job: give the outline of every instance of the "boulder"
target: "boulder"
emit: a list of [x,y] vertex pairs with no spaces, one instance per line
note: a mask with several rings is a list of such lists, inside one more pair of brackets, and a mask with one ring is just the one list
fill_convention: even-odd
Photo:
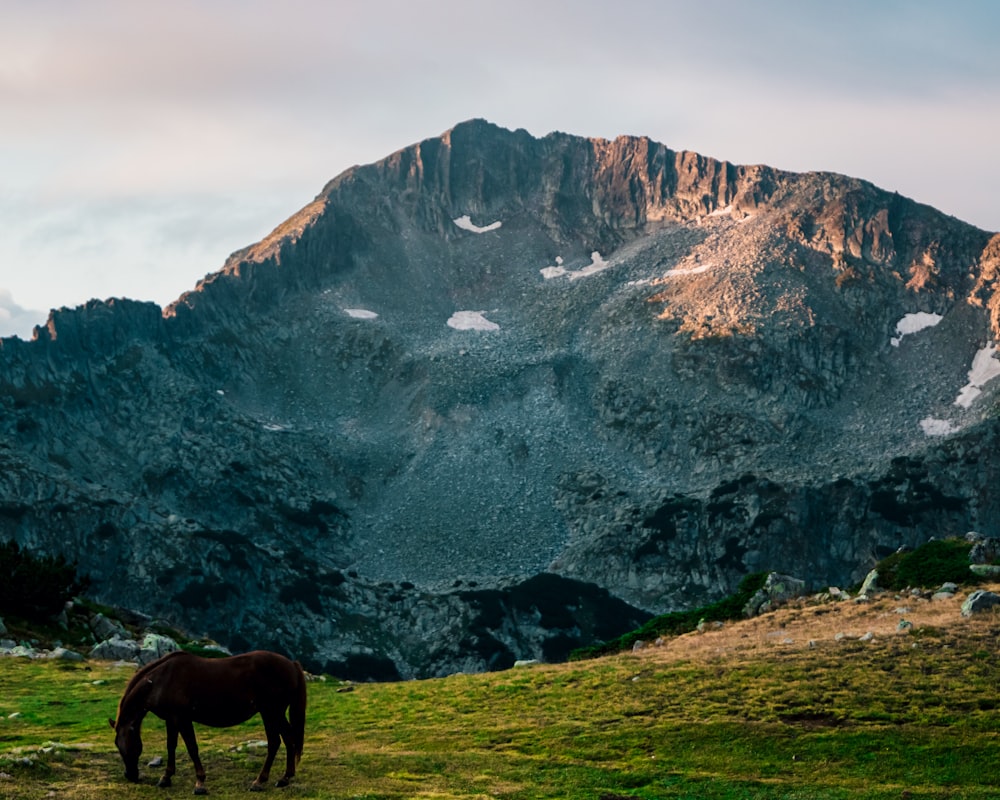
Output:
[[101,613],[97,613],[90,617],[89,622],[90,627],[96,639],[100,642],[117,637],[123,639],[130,638],[129,634],[123,625],[116,620],[110,619]]
[[773,572],[768,575],[762,588],[753,595],[744,607],[744,616],[753,617],[771,610],[779,604],[804,594],[806,586],[804,580]]
[[975,613],[983,612],[999,604],[1000,604],[1000,595],[990,591],[984,590],[977,590],[972,592],[963,604],[961,610],[961,614],[966,617],[971,616]]
[[147,664],[171,652],[177,651],[179,648],[176,642],[171,638],[163,635],[151,633],[147,633],[143,639],[138,656],[138,660],[140,664]]
[[121,638],[118,634],[108,639],[103,641],[93,647],[90,653],[91,658],[102,660],[119,661],[137,661],[141,650],[140,644],[131,638]]
[[966,538],[974,542],[969,554],[970,563],[974,565],[988,565],[993,563],[1000,555],[1000,539],[993,537],[979,537],[977,533],[969,533]]
[[879,572],[873,568],[867,575],[863,582],[859,592],[859,597],[866,597],[878,591],[879,587],[878,584]]
[[125,638],[117,634],[97,644],[89,653],[92,658],[103,660],[122,661],[129,661],[145,665],[167,654],[179,649],[177,643],[169,637],[152,633],[147,633],[141,642],[131,638]]
[[48,655],[49,659],[76,662],[78,662],[85,660],[83,655],[75,651],[60,646],[55,648]]

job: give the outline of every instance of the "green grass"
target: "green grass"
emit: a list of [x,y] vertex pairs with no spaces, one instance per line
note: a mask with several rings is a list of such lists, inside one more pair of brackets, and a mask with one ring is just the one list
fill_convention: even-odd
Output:
[[[766,660],[665,661],[649,653],[419,682],[361,685],[344,694],[336,681],[310,683],[306,750],[293,786],[268,792],[289,798],[510,798],[643,798],[831,800],[901,798],[994,798],[1000,736],[997,731],[997,632],[980,626],[967,635],[897,636],[876,644],[847,644],[834,650],[784,652]],[[0,659],[0,774],[0,798],[158,798],[190,795],[194,782],[189,760],[181,751],[173,790],[155,789],[159,770],[143,767],[141,785],[126,784],[108,724],[132,669],[105,664],[73,665]],[[264,734],[257,721],[233,729],[197,729],[213,797],[244,797],[261,757],[237,747]],[[151,716],[144,725],[145,760],[164,753],[163,724]]]

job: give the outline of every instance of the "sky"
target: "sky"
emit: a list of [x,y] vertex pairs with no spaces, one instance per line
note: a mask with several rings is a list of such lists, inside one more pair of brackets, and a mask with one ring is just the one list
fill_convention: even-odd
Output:
[[464,0],[365,0],[173,0],[166,4],[129,0],[0,0],[0,336],[29,337],[51,308],[72,307],[94,298],[127,297],[167,305],[223,264],[229,253],[259,240],[318,194],[328,180],[355,164],[369,163],[476,116],[539,136],[556,130],[591,137],[643,134],[667,145],[742,164],[762,163],[791,171],[832,171],[866,179],[988,230],[1000,230],[1000,8],[994,0],[755,0]]

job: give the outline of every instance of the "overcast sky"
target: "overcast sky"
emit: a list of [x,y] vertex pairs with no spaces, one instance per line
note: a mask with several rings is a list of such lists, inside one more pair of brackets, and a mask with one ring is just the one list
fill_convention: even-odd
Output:
[[223,263],[230,252],[258,240],[317,194],[326,181],[355,164],[368,163],[475,116],[540,136],[555,130],[587,136],[647,135],[660,142],[739,163],[764,163],[791,171],[829,170],[862,177],[994,232],[1000,225],[1000,2],[961,0],[754,0],[488,0],[365,0],[175,0],[159,3],[124,0],[0,0],[0,334],[28,336],[50,309],[118,295],[167,304]]

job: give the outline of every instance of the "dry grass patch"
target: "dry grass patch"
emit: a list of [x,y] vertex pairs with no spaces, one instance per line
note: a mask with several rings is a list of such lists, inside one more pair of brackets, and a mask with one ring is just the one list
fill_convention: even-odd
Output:
[[[933,599],[924,596],[914,597],[906,594],[882,593],[865,602],[849,600],[819,602],[812,598],[799,598],[773,612],[752,619],[726,623],[718,627],[709,624],[702,633],[694,632],[669,639],[661,646],[640,650],[641,657],[668,661],[685,660],[702,661],[731,658],[740,659],[765,659],[809,649],[842,649],[870,634],[873,640],[910,643],[934,637],[944,644],[953,637],[982,638],[985,644],[995,644],[1000,618],[1000,609],[967,617],[961,616],[961,606],[972,589],[964,589],[947,599]],[[977,586],[1000,593],[1000,584]]]

